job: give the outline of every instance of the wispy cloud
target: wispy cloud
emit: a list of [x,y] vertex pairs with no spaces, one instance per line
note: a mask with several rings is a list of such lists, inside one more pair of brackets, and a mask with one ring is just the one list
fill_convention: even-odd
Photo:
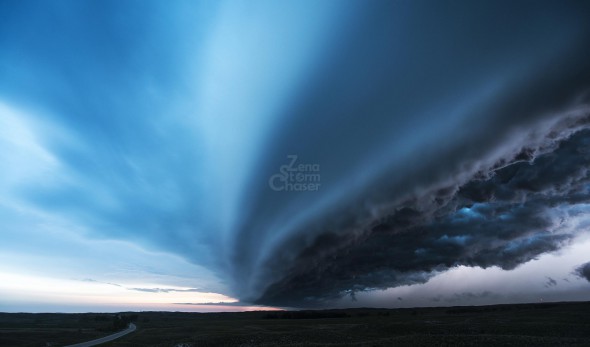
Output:
[[98,281],[90,278],[83,278],[85,279],[81,279],[81,281],[86,282],[96,283],[105,284],[118,287],[124,287],[119,284],[107,282]]
[[135,291],[143,292],[156,293],[205,293],[208,292],[202,289],[194,288],[185,289],[163,288],[127,288],[128,290]]
[[493,298],[498,298],[502,295],[488,291],[483,291],[481,292],[477,292],[475,293],[471,292],[467,292],[455,293],[451,296],[447,296],[439,295],[431,298],[431,301],[439,303],[439,302],[454,303],[472,303],[481,300]]
[[552,287],[557,286],[557,281],[554,279],[548,276],[546,278],[547,280],[544,286],[544,287],[548,288]]
[[183,305],[204,306],[234,306],[243,307],[241,306],[253,307],[258,306],[263,307],[260,305],[254,305],[246,303],[241,302],[237,301],[239,302],[216,302],[196,303],[174,303],[177,305]]

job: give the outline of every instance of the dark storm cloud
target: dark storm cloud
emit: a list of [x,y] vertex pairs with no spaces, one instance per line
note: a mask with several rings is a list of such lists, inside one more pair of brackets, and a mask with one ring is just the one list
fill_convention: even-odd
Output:
[[583,264],[576,269],[575,271],[576,275],[589,281],[590,283],[590,262]]
[[323,300],[373,289],[426,282],[433,275],[459,265],[486,267],[497,266],[508,271],[542,254],[556,250],[573,239],[575,230],[560,230],[561,225],[576,213],[559,207],[590,201],[590,178],[586,168],[590,166],[590,131],[581,129],[587,128],[587,115],[575,119],[563,123],[568,125],[560,130],[561,125],[549,132],[546,140],[533,148],[524,147],[521,152],[494,165],[489,172],[477,172],[472,180],[460,186],[448,186],[397,206],[391,214],[379,216],[360,233],[345,235],[332,232],[321,233],[298,257],[295,264],[283,278],[270,286],[258,302],[279,305],[317,305]]
[[[575,10],[552,4],[538,7],[516,5],[507,17],[503,7],[489,3],[482,6],[467,4],[463,17],[444,5],[427,13],[417,21],[402,22],[409,27],[398,27],[396,20],[385,21],[386,13],[405,13],[394,5],[381,4],[368,10],[367,21],[338,48],[345,59],[335,60],[312,88],[304,91],[278,133],[269,142],[266,159],[255,173],[233,247],[229,271],[235,295],[244,300],[269,305],[302,306],[320,305],[326,300],[365,291],[426,282],[438,273],[459,265],[511,269],[571,242],[575,231],[562,229],[573,213],[566,207],[589,201],[587,186],[589,105],[590,69],[590,24],[580,15],[590,13],[583,5]],[[318,193],[284,193],[268,190],[267,181],[293,152],[304,162],[321,164],[322,187]],[[408,42],[399,37],[400,30],[407,34]],[[394,65],[380,59],[396,60]]]

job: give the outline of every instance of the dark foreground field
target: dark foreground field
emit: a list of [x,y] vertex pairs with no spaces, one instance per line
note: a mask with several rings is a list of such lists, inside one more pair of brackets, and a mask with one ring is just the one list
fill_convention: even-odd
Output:
[[[159,312],[121,313],[122,317],[135,320],[137,331],[116,341],[100,346],[378,346],[557,346],[561,345],[590,346],[590,302],[578,303],[555,303],[466,307],[401,309],[360,309],[316,311],[257,312],[235,313],[195,313]],[[111,333],[116,316],[108,314],[12,314],[0,313],[0,346],[55,346],[86,341]]]

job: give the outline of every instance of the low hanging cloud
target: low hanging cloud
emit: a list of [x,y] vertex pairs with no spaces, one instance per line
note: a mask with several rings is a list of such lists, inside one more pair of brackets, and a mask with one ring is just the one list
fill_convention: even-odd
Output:
[[580,266],[575,270],[575,274],[579,277],[588,280],[590,283],[590,262],[583,264]]
[[[257,303],[293,306],[320,305],[323,301],[349,294],[353,299],[356,292],[427,282],[434,275],[460,265],[484,267],[497,266],[508,271],[545,253],[555,251],[568,244],[579,231],[568,228],[567,221],[578,213],[568,207],[590,202],[590,176],[587,169],[590,165],[590,130],[587,130],[589,117],[586,111],[571,117],[562,118],[551,127],[542,141],[523,145],[515,154],[497,162],[486,171],[479,171],[466,183],[443,187],[396,206],[392,213],[379,216],[359,232],[347,234],[328,232],[319,234],[311,245],[299,254],[292,268],[278,281],[269,286]],[[551,278],[547,284],[553,287],[557,283]]]
[[[358,292],[426,282],[436,274],[459,265],[486,267],[496,266],[510,270],[545,253],[555,251],[567,244],[574,238],[576,230],[567,229],[567,220],[577,213],[566,207],[590,201],[588,187],[590,183],[586,168],[590,165],[590,133],[587,129],[589,116],[584,107],[579,107],[569,115],[560,116],[549,125],[543,124],[530,132],[522,132],[523,142],[497,161],[474,171],[472,177],[466,181],[438,187],[392,207],[389,213],[384,213],[349,232],[321,232],[296,258],[293,265],[279,281],[271,284],[256,302],[277,305],[320,305],[323,301]],[[290,248],[298,242],[295,236],[280,251],[288,253]]]
[[[459,23],[455,29],[437,31],[441,55],[421,62],[419,71],[409,69],[407,75],[396,69],[374,71],[364,56],[357,56],[358,43],[350,42],[349,63],[334,62],[329,73],[308,93],[319,96],[296,105],[294,115],[263,154],[268,158],[253,175],[264,183],[252,186],[230,244],[228,278],[233,295],[245,301],[268,305],[306,307],[321,306],[344,296],[356,297],[356,293],[422,283],[456,266],[511,269],[570,244],[583,229],[571,224],[590,201],[588,168],[590,164],[590,52],[585,41],[590,38],[590,24],[570,27],[577,35],[555,35],[572,40],[557,53],[535,39],[539,36],[529,31],[518,38],[511,35],[498,36],[493,16],[479,20],[474,33]],[[287,194],[270,190],[265,182],[280,168],[282,157],[295,152],[303,162],[320,164],[322,187],[318,193]],[[429,18],[434,24],[415,28],[417,32],[433,34],[435,28],[445,28],[445,20],[454,16],[447,13]],[[533,18],[525,9],[518,9],[506,24],[507,32],[522,30],[522,18]],[[464,44],[477,36],[491,56],[471,61],[474,52]],[[367,47],[385,56],[395,50],[382,42],[368,40]],[[431,52],[419,43],[403,51],[416,60],[419,52]],[[458,94],[440,101],[451,84]],[[362,78],[352,73],[359,66],[367,66]],[[448,52],[445,47],[461,41],[460,48]],[[530,27],[545,31],[544,24],[538,23]],[[339,95],[337,101],[322,96]],[[357,85],[368,86],[360,94]],[[547,8],[542,8],[543,15],[551,16]],[[538,54],[533,57],[528,49],[532,47]]]
[[496,294],[489,291],[483,291],[481,292],[467,292],[455,293],[450,296],[446,296],[439,295],[432,298],[431,297],[431,301],[436,302],[458,303],[471,302],[480,300],[500,298],[500,294]]

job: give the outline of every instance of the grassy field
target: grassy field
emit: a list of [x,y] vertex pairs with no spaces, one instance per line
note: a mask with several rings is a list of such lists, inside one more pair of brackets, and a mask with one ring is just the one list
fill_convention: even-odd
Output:
[[[535,346],[557,346],[561,345],[590,346],[590,303],[556,303],[439,308],[393,309],[359,309],[315,311],[216,313],[145,312],[137,313],[136,332],[103,346],[284,346]],[[48,342],[56,346],[84,341],[109,334],[110,325],[113,315],[103,314],[0,314],[0,346],[46,346]]]
[[111,315],[97,314],[61,314],[45,313],[41,314],[19,313],[8,314],[6,313],[0,313],[0,346],[46,346],[48,341],[50,346],[62,346],[68,344],[94,339],[109,334],[112,319]]

